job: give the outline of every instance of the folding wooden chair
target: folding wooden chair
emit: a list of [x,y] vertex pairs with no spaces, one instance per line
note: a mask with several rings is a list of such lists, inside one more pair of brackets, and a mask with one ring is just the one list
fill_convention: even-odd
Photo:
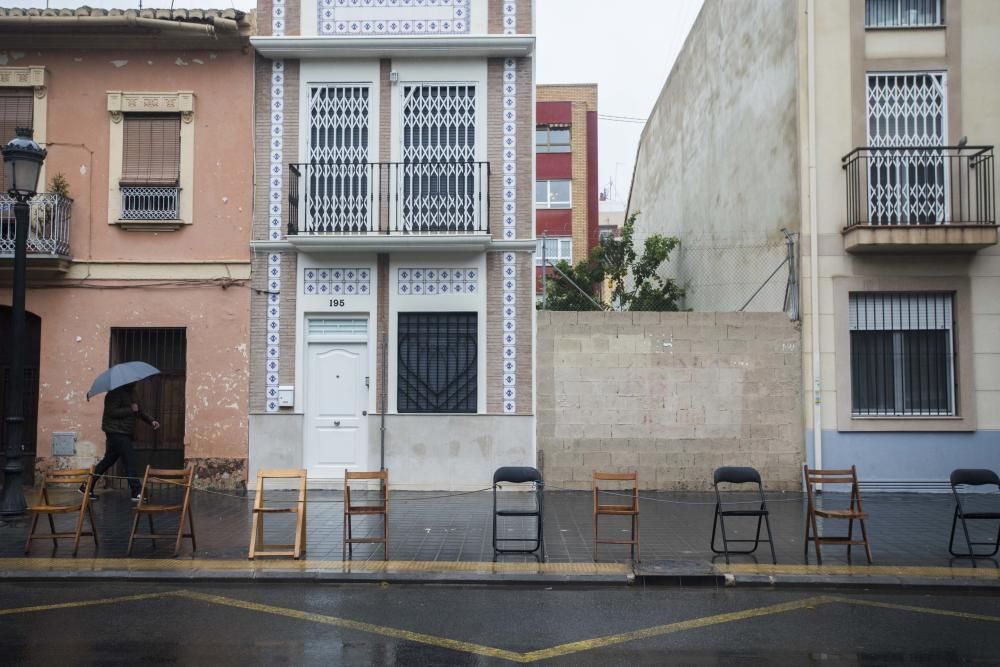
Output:
[[[805,533],[804,554],[807,565],[809,541],[814,541],[818,565],[822,564],[821,553],[821,544],[838,544],[847,546],[848,561],[851,561],[851,545],[864,545],[868,563],[872,564],[872,556],[866,528],[867,513],[863,511],[855,465],[850,469],[810,469],[805,464],[804,473],[807,491],[807,517]],[[824,485],[847,484],[851,486],[849,507],[844,509],[820,509],[815,506],[814,487],[818,483]],[[847,536],[822,537],[818,534],[817,517],[832,519],[849,520]],[[859,522],[863,539],[855,539],[853,535],[853,527],[855,519]],[[810,538],[810,527],[814,536]]]
[[[711,540],[711,550],[717,554],[725,554],[726,564],[730,564],[730,555],[749,555],[754,553],[762,541],[769,544],[773,564],[777,564],[773,543],[773,538],[769,523],[769,512],[763,492],[762,482],[759,472],[751,467],[727,467],[719,467],[714,471],[713,484],[717,500]],[[758,508],[724,509],[723,499],[719,489],[719,483],[738,484],[756,484],[760,502]],[[754,539],[735,539],[727,537],[725,517],[754,517],[758,519]],[[730,543],[753,543],[752,548],[740,550],[732,550],[728,547]],[[723,550],[717,549],[715,540],[717,527],[721,529]],[[761,540],[762,522],[767,532],[767,540]]]
[[[189,538],[192,545],[192,552],[196,550],[193,519],[190,503],[190,498],[194,472],[192,467],[181,470],[165,469],[155,469],[147,465],[143,480],[138,503],[134,509],[134,516],[126,555],[131,555],[134,539],[152,539],[154,549],[156,538],[175,538],[174,558],[178,556],[181,543],[184,538]],[[179,512],[177,534],[155,532],[153,516],[157,514],[168,514]],[[161,494],[171,487],[182,489],[182,499],[180,503],[150,503],[153,492],[152,485],[167,487],[155,489]],[[148,517],[149,534],[141,534],[137,532],[142,514]],[[185,518],[190,532],[184,533]]]
[[[303,469],[266,469],[258,471],[256,494],[252,511],[252,523],[248,559],[252,560],[257,556],[289,556],[298,560],[306,550],[306,496],[307,472]],[[296,514],[294,544],[267,545],[264,541],[264,516],[271,514]],[[298,479],[298,497],[290,507],[269,507],[265,505],[265,482],[269,479]]]
[[[342,557],[353,558],[353,543],[383,544],[384,560],[388,560],[389,525],[388,518],[389,496],[388,471],[384,469],[377,472],[353,472],[345,470],[344,487],[344,511]],[[357,516],[378,516],[382,516],[383,530],[381,536],[354,537],[352,530],[352,517]],[[351,484],[353,480],[362,481],[379,480],[378,501],[374,504],[367,503],[355,504],[351,497]]]
[[[48,469],[43,476],[38,502],[27,509],[33,514],[25,546],[25,554],[29,554],[32,540],[52,539],[54,549],[58,547],[58,539],[74,538],[73,557],[77,555],[80,536],[92,536],[96,550],[98,541],[92,508],[89,500],[93,482],[93,467],[86,469],[72,469],[62,470]],[[54,485],[69,485],[75,495],[82,484],[83,490],[79,502],[55,503],[50,496],[50,488]],[[74,532],[56,532],[54,514],[77,514],[76,528]],[[47,515],[51,533],[47,535],[34,535],[41,514]],[[85,514],[90,522],[90,531],[83,531],[83,525]]]
[[[993,558],[1000,550],[1000,525],[999,525],[996,539],[992,541],[972,541],[969,532],[967,521],[976,520],[989,520],[1000,521],[1000,511],[988,512],[968,512],[963,505],[957,486],[974,486],[995,485],[1000,492],[1000,478],[995,471],[987,469],[955,469],[950,476],[950,483],[956,503],[953,519],[949,544],[949,552],[956,558],[970,558],[973,566],[977,567],[976,558]],[[958,552],[954,551],[956,527],[960,519],[968,548],[968,552]],[[993,548],[988,552],[976,552],[974,546],[985,546]]]
[[[640,555],[638,477],[637,472],[623,473],[615,473],[593,472],[593,502],[594,560],[597,561],[597,554],[598,544],[625,544],[630,545],[630,555],[633,560],[638,560]],[[599,519],[600,515],[611,516],[630,516],[631,536],[628,540],[599,539]],[[631,482],[629,487],[616,490],[620,495],[629,497],[627,503],[601,503],[599,496],[601,492],[600,485],[602,481]],[[605,494],[610,491],[605,489]]]

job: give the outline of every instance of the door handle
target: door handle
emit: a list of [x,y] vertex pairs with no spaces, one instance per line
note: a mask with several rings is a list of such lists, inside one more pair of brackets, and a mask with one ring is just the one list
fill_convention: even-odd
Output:
[[339,421],[334,421],[334,423],[335,427],[339,427],[341,422]]

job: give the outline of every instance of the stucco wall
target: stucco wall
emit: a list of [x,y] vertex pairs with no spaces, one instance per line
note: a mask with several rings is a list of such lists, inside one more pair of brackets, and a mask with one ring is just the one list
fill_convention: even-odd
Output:
[[748,465],[759,469],[768,488],[799,489],[804,455],[800,418],[800,359],[798,326],[781,313],[580,313],[540,312],[538,334],[538,444],[540,465],[550,487],[589,488],[593,471],[638,471],[642,487],[660,489],[708,489],[714,468],[724,465]]
[[[641,211],[636,236],[640,244],[651,232],[679,236],[683,245],[666,271],[689,285],[688,307],[700,311],[735,310],[760,286],[783,258],[782,229],[799,230],[799,196],[797,92],[797,29],[795,0],[706,0],[649,118],[640,142],[629,204],[630,212]],[[749,309],[780,310],[784,284],[779,280],[773,292],[756,299]]]

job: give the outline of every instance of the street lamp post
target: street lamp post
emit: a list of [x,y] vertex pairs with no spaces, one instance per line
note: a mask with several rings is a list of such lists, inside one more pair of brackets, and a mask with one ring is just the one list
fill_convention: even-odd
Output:
[[25,513],[26,503],[22,486],[22,454],[24,429],[23,400],[25,337],[26,246],[30,208],[27,202],[36,194],[39,174],[47,152],[33,141],[32,129],[16,128],[16,137],[0,150],[3,156],[5,180],[9,194],[17,201],[14,205],[15,223],[15,246],[10,343],[11,359],[7,391],[6,443],[3,492],[0,501],[0,516],[15,516]]

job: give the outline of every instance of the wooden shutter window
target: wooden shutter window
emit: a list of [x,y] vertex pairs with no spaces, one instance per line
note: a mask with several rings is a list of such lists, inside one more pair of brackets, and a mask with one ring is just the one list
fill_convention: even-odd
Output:
[[166,115],[144,114],[126,114],[123,120],[124,126],[123,163],[120,184],[128,186],[177,186],[179,182],[180,154],[180,116],[176,114]]
[[[33,128],[33,91],[29,88],[0,88],[0,145],[5,145],[16,136],[15,129],[20,127],[27,128]],[[0,183],[4,187],[0,192],[6,193],[7,188],[2,169],[0,169]]]

